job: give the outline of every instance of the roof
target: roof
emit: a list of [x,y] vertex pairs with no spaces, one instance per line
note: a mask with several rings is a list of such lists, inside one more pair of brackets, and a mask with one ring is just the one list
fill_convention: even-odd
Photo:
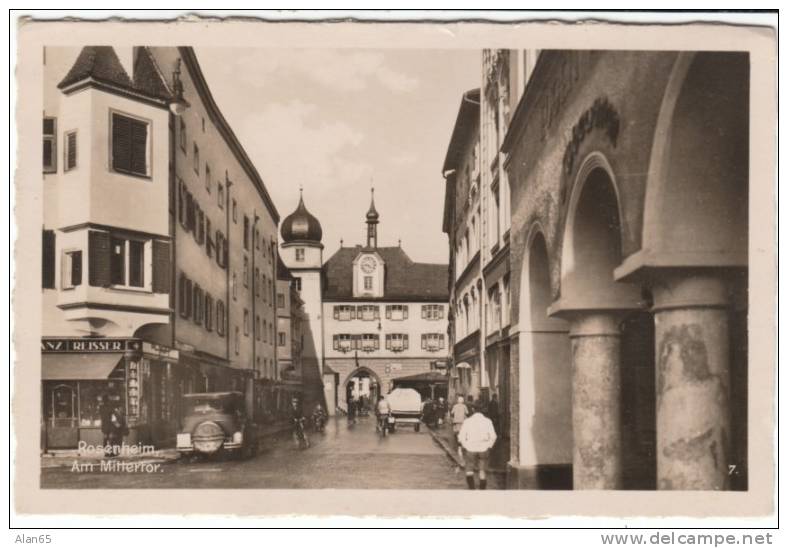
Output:
[[435,371],[426,372],[392,379],[395,384],[403,382],[424,382],[437,383],[441,382],[445,383],[448,382],[448,377],[443,373]]
[[476,88],[465,92],[462,96],[452,135],[450,139],[443,167],[443,173],[457,168],[462,156],[464,145],[468,137],[468,132],[475,128],[479,128],[480,114],[480,89]]
[[281,228],[281,234],[283,242],[309,242],[320,243],[322,239],[322,227],[319,221],[306,209],[302,194],[299,199],[298,205],[295,211],[289,215],[282,221]]
[[129,75],[123,67],[113,47],[109,46],[87,46],[82,49],[75,62],[65,77],[58,85],[59,89],[67,88],[86,80],[92,80],[98,83],[109,85],[146,96],[150,98],[167,101],[173,97],[170,90],[155,62],[146,48],[140,47],[135,48],[134,75]]
[[[372,248],[359,246],[352,247],[342,247],[323,265],[324,300],[335,301],[363,300],[394,301],[417,301],[421,302],[448,301],[448,264],[419,263],[412,261],[401,247],[382,247]],[[354,298],[352,289],[353,275],[353,262],[361,252],[378,253],[385,263],[384,297],[373,299],[368,297]]]

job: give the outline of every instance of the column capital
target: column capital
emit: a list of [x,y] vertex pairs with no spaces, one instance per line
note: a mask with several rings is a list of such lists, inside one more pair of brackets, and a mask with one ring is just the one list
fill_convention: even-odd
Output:
[[561,318],[567,321],[570,327],[569,332],[569,337],[590,336],[619,336],[621,332],[620,325],[624,318],[632,312],[640,309],[635,307],[595,308],[563,308],[557,301],[548,310],[549,315]]
[[672,309],[701,308],[724,308],[730,306],[732,302],[729,283],[725,274],[705,271],[669,270],[652,276],[651,284],[654,301],[652,311],[657,312]]

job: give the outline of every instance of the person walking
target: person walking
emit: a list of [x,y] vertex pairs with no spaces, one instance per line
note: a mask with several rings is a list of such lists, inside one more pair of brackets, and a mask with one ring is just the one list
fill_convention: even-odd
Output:
[[123,449],[122,445],[124,436],[128,435],[128,430],[126,421],[119,404],[111,408],[109,439],[109,444],[111,448],[110,457],[116,457],[121,453]]
[[454,435],[457,446],[458,457],[461,465],[464,466],[464,460],[462,451],[462,447],[459,441],[459,434],[463,423],[469,415],[468,409],[464,402],[464,398],[462,396],[458,396],[456,402],[451,411],[451,417]]
[[475,472],[478,472],[479,480],[479,489],[486,489],[487,482],[486,475],[489,452],[497,438],[492,421],[483,415],[481,402],[476,402],[473,409],[473,414],[462,423],[459,435],[459,441],[466,454],[466,479],[469,489],[475,489]]
[[109,457],[112,456],[112,445],[111,441],[112,431],[112,415],[113,409],[110,400],[109,394],[106,393],[98,396],[100,423],[101,421],[101,430],[103,437],[103,444],[105,457]]
[[353,394],[354,391],[352,382],[349,382],[347,386],[346,396],[347,414],[349,424],[355,422],[355,404]]
[[493,392],[491,399],[487,407],[487,417],[491,420],[496,433],[496,435],[500,433],[500,421],[499,415],[500,411],[499,406],[498,395]]

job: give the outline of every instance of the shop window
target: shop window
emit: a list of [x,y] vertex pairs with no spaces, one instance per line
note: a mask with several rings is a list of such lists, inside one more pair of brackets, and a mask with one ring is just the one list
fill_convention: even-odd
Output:
[[64,171],[69,171],[77,167],[77,131],[73,130],[65,133],[64,140]]
[[57,127],[56,118],[52,117],[45,117],[43,120],[43,169],[44,173],[54,173],[57,169]]
[[408,349],[409,345],[409,338],[407,334],[399,334],[396,333],[392,334],[386,334],[386,349],[395,352],[399,352]]
[[71,250],[63,252],[63,258],[61,263],[62,285],[62,289],[69,289],[82,285],[82,250]]
[[408,305],[386,305],[386,319],[398,321],[408,319]]
[[112,236],[111,241],[111,254],[110,258],[111,282],[113,286],[136,288],[145,288],[149,286],[150,274],[146,272],[147,264],[146,257],[150,257],[149,242]]
[[427,305],[422,305],[422,319],[431,320],[438,320],[444,318],[444,310],[442,305],[432,304]]
[[150,175],[148,155],[149,145],[149,122],[139,119],[113,112],[111,116],[112,123],[111,140],[111,164],[113,171],[146,177]]

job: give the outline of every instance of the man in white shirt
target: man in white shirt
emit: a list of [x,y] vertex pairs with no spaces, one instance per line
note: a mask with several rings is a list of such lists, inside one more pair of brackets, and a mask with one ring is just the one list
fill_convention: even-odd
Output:
[[486,489],[486,471],[489,451],[495,443],[497,437],[492,422],[481,413],[481,402],[475,402],[473,408],[473,414],[462,423],[458,438],[465,452],[465,459],[466,481],[470,489],[475,489],[475,481],[474,472],[478,471],[480,489]]

